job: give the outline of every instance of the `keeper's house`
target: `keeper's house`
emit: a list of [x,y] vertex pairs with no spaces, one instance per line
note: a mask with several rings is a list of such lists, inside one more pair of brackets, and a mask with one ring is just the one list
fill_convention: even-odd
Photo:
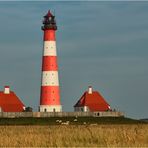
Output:
[[100,94],[99,92],[95,91],[94,92],[91,86],[89,86],[88,89],[88,91],[84,92],[84,93],[78,101],[74,106],[74,111],[75,111],[90,112],[88,111],[92,112],[105,111],[110,111],[111,109],[111,107],[110,106]]
[[4,91],[0,91],[0,112],[21,112],[25,110],[25,106],[21,101],[16,95],[13,91],[10,91],[10,87],[9,86],[5,86]]

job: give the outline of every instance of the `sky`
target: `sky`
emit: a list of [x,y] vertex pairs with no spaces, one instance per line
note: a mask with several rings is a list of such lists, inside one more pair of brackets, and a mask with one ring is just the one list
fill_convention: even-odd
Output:
[[61,102],[64,111],[73,111],[73,106],[87,89],[90,85],[94,88],[92,89],[100,92],[101,94],[112,107],[125,113],[125,116],[138,119],[148,117],[148,65],[148,2],[84,2],[31,2],[0,2],[0,90],[3,90],[5,85],[9,85],[12,91],[13,91],[19,96],[26,106],[32,106],[34,111],[38,111],[40,96],[41,74],[41,66],[43,46],[43,33],[41,29],[43,17],[49,9],[56,15],[56,18],[58,29],[56,33],[57,45],[58,61],[61,95]]

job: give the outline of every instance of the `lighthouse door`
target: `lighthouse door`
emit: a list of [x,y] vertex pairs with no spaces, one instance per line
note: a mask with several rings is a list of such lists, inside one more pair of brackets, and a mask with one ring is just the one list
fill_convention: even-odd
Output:
[[54,107],[53,110],[54,113],[56,111]]

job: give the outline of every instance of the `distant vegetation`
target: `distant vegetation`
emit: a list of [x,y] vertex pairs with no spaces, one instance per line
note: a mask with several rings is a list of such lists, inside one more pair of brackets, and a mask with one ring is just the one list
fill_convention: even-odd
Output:
[[148,147],[148,124],[111,124],[107,123],[109,124],[101,124],[97,125],[93,124],[87,125],[69,125],[37,126],[0,126],[0,147],[55,147],[68,147],[66,146],[73,147],[78,147],[76,146],[82,147],[86,147],[84,146],[91,147],[100,147],[98,146],[105,147],[118,147],[116,146],[122,147],[120,146],[129,147]]
[[30,118],[0,118],[0,125],[57,125],[67,123],[71,125],[82,125],[87,124],[85,125],[94,124],[133,124],[142,123],[146,123],[146,122],[138,120],[131,119],[122,117],[57,117],[39,118],[32,118],[28,117]]
[[141,119],[141,121],[148,122],[148,119]]

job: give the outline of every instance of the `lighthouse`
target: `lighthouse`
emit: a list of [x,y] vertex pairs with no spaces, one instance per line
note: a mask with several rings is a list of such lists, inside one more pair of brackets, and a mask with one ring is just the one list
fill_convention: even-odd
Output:
[[41,87],[40,102],[39,111],[42,112],[60,112],[62,111],[62,107],[60,103],[60,89],[59,84],[58,69],[57,60],[56,41],[56,33],[57,27],[55,19],[55,17],[49,10],[48,12],[44,17],[42,29],[43,31],[43,48],[42,67],[42,74]]

